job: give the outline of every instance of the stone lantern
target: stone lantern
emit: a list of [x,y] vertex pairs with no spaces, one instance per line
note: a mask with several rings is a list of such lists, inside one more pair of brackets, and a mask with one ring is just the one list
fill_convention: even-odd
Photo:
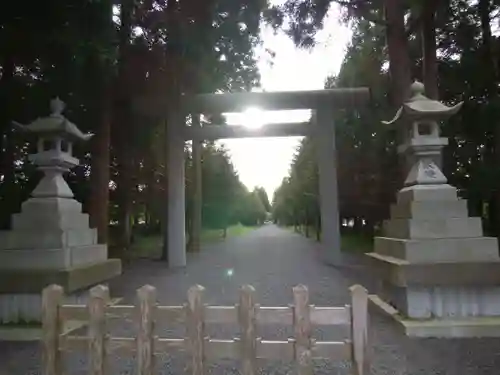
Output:
[[403,144],[399,146],[398,151],[408,157],[412,166],[408,176],[404,184],[405,186],[446,184],[447,179],[436,164],[436,160],[440,160],[442,150],[444,146],[448,145],[448,139],[440,136],[439,122],[447,119],[458,112],[464,103],[460,103],[452,107],[447,106],[438,101],[429,99],[423,95],[425,89],[423,84],[417,81],[411,85],[411,97],[398,111],[393,120],[382,123],[391,124],[401,121],[406,127],[404,134],[405,136]]
[[23,203],[20,212],[12,215],[12,230],[0,232],[0,323],[25,322],[39,321],[41,316],[41,291],[45,286],[55,283],[64,287],[70,301],[78,300],[85,296],[89,287],[107,280],[121,273],[121,264],[119,260],[108,258],[107,245],[97,243],[97,229],[89,227],[89,215],[82,212],[82,205],[74,199],[74,195],[64,178],[63,174],[79,164],[79,160],[72,155],[72,142],[89,140],[93,134],[84,134],[72,123],[62,115],[64,103],[57,98],[50,102],[52,112],[49,116],[38,119],[28,125],[14,124],[21,130],[37,138],[37,152],[28,157],[44,175],[28,200]]
[[30,124],[25,126],[18,123],[14,123],[19,129],[38,137],[37,146],[37,153],[29,156],[29,160],[39,167],[37,168],[45,174],[38,185],[32,193],[32,197],[43,198],[57,197],[62,198],[73,198],[73,194],[63,177],[62,174],[79,165],[79,160],[72,156],[73,141],[88,141],[94,134],[84,134],[72,123],[62,115],[65,105],[59,98],[52,100],[50,104],[52,112],[50,116],[43,118],[39,118]]
[[462,103],[450,107],[424,96],[424,86],[416,81],[411,87],[412,96],[398,111],[394,119],[386,123],[401,121],[407,127],[405,141],[399,151],[411,156],[411,167],[402,189],[397,193],[397,202],[391,206],[391,218],[384,222],[382,236],[375,238],[374,252],[367,255],[380,283],[377,296],[371,296],[374,303],[398,322],[410,336],[433,337],[500,336],[500,261],[496,238],[483,237],[481,217],[468,217],[466,200],[458,198],[456,188],[448,184],[445,176],[435,162],[448,140],[440,136],[438,122],[446,119],[460,110]]

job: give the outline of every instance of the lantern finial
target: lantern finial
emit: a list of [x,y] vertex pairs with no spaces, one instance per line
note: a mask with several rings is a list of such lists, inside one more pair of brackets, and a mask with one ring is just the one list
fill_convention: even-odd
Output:
[[416,80],[410,85],[411,97],[413,97],[419,95],[424,95],[425,91],[425,87],[424,84]]
[[52,112],[52,116],[61,116],[65,108],[65,104],[58,96],[50,101],[50,107]]

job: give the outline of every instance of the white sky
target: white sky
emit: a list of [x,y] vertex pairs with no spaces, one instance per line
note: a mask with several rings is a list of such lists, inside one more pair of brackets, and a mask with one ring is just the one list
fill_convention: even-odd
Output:
[[[315,90],[324,88],[324,81],[328,76],[338,72],[343,59],[346,46],[351,40],[351,33],[349,29],[338,21],[338,10],[337,6],[332,6],[325,23],[325,28],[317,36],[317,46],[310,51],[297,49],[289,38],[282,33],[275,34],[270,28],[264,27],[262,31],[263,46],[256,51],[259,61],[258,65],[261,75],[262,88],[266,91],[280,91]],[[285,137],[279,138],[231,139],[219,141],[228,148],[233,163],[240,176],[241,181],[251,190],[256,186],[261,186],[265,188],[271,201],[275,189],[280,185],[282,180],[288,173],[291,160],[300,137]],[[227,118],[229,124],[244,123],[253,126],[251,119],[260,116],[260,123],[285,122],[298,122],[307,121],[309,117],[309,111],[281,111],[254,113],[250,115],[229,114]],[[265,48],[273,50],[276,54],[271,64],[269,56],[264,52]],[[274,4],[284,2],[279,0],[273,0]]]

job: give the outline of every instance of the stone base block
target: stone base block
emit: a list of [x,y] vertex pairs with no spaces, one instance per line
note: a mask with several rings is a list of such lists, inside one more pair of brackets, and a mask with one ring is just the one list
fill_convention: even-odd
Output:
[[42,229],[38,230],[29,229],[21,230],[0,231],[0,250],[45,249],[52,249],[93,245],[97,244],[97,230],[93,228],[86,228],[88,229],[66,230],[57,229],[49,230]]
[[448,318],[466,318],[482,316],[485,317],[500,317],[500,286],[482,287],[454,286],[417,286],[401,287],[395,286],[383,281],[380,293],[381,297],[400,311],[403,316],[413,319]]
[[59,269],[75,267],[93,263],[106,261],[108,257],[107,245],[91,245],[61,249],[42,249],[20,250],[0,250],[0,270],[5,269],[25,270],[42,269]]
[[408,218],[427,220],[453,218],[463,218],[468,217],[467,200],[457,200],[455,201],[425,201],[407,202],[391,205],[390,216],[393,219],[410,219]]
[[378,254],[405,260],[411,263],[468,262],[497,262],[499,258],[497,239],[490,237],[460,238],[413,240],[382,237],[375,237],[374,251]]
[[500,317],[481,317],[461,318],[435,319],[417,320],[404,318],[400,312],[377,295],[369,295],[370,307],[392,319],[403,332],[409,337],[428,338],[466,338],[489,337],[500,337]]
[[453,186],[446,184],[441,185],[417,185],[409,187],[404,188],[399,191],[397,195],[397,200],[398,204],[407,202],[416,201],[455,201],[458,199],[457,194],[457,189]]
[[112,278],[121,274],[121,261],[118,259],[109,259],[105,261],[67,269],[55,270],[51,269],[35,270],[0,270],[0,294],[37,294],[48,285],[55,284],[62,286],[66,293],[72,293]]
[[[32,323],[41,321],[42,309],[42,297],[40,292],[35,294],[0,294],[0,324],[19,323]],[[86,304],[88,300],[88,289],[65,296],[64,304]]]
[[41,321],[41,292],[47,285],[56,284],[62,286],[67,296],[67,303],[86,303],[89,287],[105,282],[121,273],[121,261],[117,259],[109,259],[105,261],[68,269],[56,270],[0,270],[0,323],[31,322]]
[[74,199],[70,198],[53,197],[47,198],[36,198],[32,197],[22,203],[21,208],[21,212],[30,215],[32,214],[49,213],[67,212],[80,213],[82,210],[82,204]]
[[44,211],[31,214],[21,213],[12,215],[12,226],[13,230],[52,230],[56,229],[69,230],[75,230],[79,229],[84,230],[89,228],[89,215],[81,212],[42,212]]
[[392,285],[401,287],[414,286],[452,286],[456,287],[460,286],[489,287],[500,285],[500,258],[495,261],[481,261],[457,263],[456,262],[438,263],[411,263],[405,260],[375,253],[369,253],[367,255],[373,269],[376,273],[379,279],[389,282]]
[[481,218],[475,217],[462,217],[464,218],[418,219],[392,219],[384,222],[383,230],[386,237],[412,239],[427,239],[450,238],[482,237],[483,235]]

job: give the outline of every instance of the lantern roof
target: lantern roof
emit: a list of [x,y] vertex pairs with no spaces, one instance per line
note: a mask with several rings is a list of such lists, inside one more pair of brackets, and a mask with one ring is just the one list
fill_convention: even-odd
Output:
[[401,119],[406,119],[412,122],[420,120],[437,121],[445,119],[457,113],[463,105],[463,101],[454,106],[448,106],[437,100],[430,99],[424,95],[425,89],[424,85],[420,82],[416,81],[410,86],[411,94],[410,99],[401,106],[392,120],[388,121],[383,121],[384,124],[392,124]]
[[56,98],[51,100],[50,105],[52,113],[48,116],[43,118],[39,118],[27,125],[24,125],[14,122],[17,127],[23,131],[40,135],[49,135],[58,136],[72,140],[80,140],[87,141],[94,135],[90,133],[86,134],[80,131],[77,126],[68,120],[62,113],[65,108],[65,103],[58,98]]

